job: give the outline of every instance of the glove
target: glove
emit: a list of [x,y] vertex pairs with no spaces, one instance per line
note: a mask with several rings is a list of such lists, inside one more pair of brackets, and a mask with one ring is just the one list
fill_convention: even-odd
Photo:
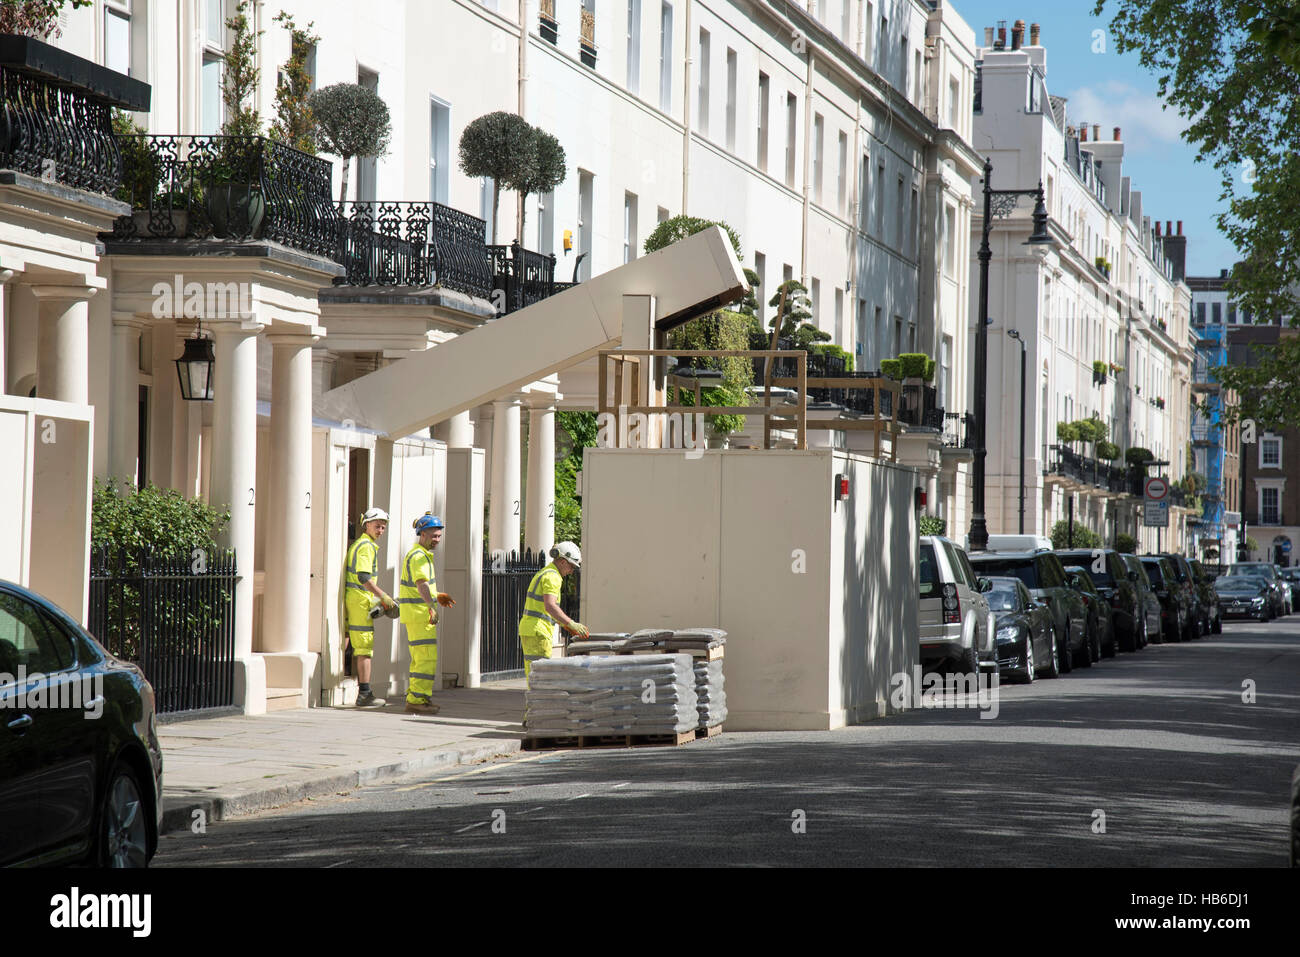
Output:
[[384,614],[389,618],[395,620],[399,619],[400,615],[400,607],[394,602],[392,602],[384,608]]
[[439,617],[436,609],[430,606],[429,611],[430,624],[436,625],[439,621]]
[[584,625],[575,621],[572,626],[565,629],[568,633],[582,639],[589,637],[589,629]]
[[396,607],[396,603],[388,594],[381,597],[380,602],[384,609],[385,613]]
[[446,593],[439,592],[436,596],[436,600],[440,606],[447,607],[453,606],[457,603]]

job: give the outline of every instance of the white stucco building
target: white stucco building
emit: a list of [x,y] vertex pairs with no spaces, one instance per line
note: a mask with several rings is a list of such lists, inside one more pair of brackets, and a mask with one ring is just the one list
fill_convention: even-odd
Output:
[[[1026,247],[1033,201],[1025,199],[1005,218],[993,217],[989,287],[989,411],[986,510],[990,532],[1017,532],[1019,508],[1020,346],[1005,333],[1018,329],[1028,348],[1025,414],[1026,533],[1046,534],[1067,515],[1067,495],[1075,496],[1075,517],[1112,544],[1120,532],[1138,537],[1140,551],[1157,549],[1156,530],[1140,527],[1140,498],[1132,495],[1128,477],[1094,460],[1091,446],[1059,447],[1056,424],[1095,416],[1105,423],[1122,456],[1113,464],[1123,469],[1125,449],[1142,447],[1167,464],[1150,470],[1177,481],[1188,471],[1190,376],[1194,339],[1189,329],[1190,292],[1182,277],[1186,243],[1181,229],[1163,228],[1143,207],[1141,194],[1123,171],[1124,142],[1118,126],[1101,138],[1104,117],[1068,117],[1066,100],[1049,94],[1047,52],[1035,23],[1026,35],[1021,21],[1008,37],[988,28],[979,54],[980,88],[974,120],[974,146],[992,160],[993,189],[1031,189],[1043,183],[1053,242],[1050,246]],[[1175,507],[1159,544],[1168,551],[1185,548],[1187,510]],[[978,264],[972,261],[972,314],[978,299]],[[977,216],[972,247],[977,247],[982,224]]]

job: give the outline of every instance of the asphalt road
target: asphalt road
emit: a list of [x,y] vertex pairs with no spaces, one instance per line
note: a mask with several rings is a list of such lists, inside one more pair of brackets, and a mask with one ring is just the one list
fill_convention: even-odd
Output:
[[[1228,623],[1223,634],[1184,644],[1154,645],[1051,681],[1001,686],[997,718],[981,719],[979,709],[917,710],[857,727],[822,733],[731,733],[678,748],[542,752],[441,776],[414,777],[228,822],[212,823],[203,836],[185,832],[165,836],[153,866],[665,866],[698,865],[1033,866],[1286,866],[1290,777],[1300,759],[1300,615],[1267,624]],[[1251,681],[1255,701],[1242,700]]]

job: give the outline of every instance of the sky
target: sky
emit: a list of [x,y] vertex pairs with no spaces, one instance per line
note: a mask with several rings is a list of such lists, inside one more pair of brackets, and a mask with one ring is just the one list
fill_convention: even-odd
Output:
[[[1053,0],[1051,4],[995,0],[948,0],[975,33],[977,45],[983,45],[984,28],[1006,19],[1010,43],[1010,27],[1018,19],[1041,24],[1040,42],[1047,50],[1047,88],[1052,95],[1066,97],[1069,122],[1077,126],[1081,121],[1101,126],[1103,139],[1110,139],[1112,127],[1121,126],[1125,149],[1123,170],[1143,196],[1143,214],[1161,222],[1183,220],[1187,238],[1187,275],[1214,276],[1237,261],[1235,247],[1218,230],[1214,218],[1227,207],[1220,199],[1220,174],[1208,163],[1196,163],[1196,150],[1179,137],[1187,123],[1172,109],[1165,110],[1157,92],[1156,76],[1141,66],[1136,53],[1117,54],[1107,28],[1114,3],[1099,17],[1092,17],[1093,0]],[[1093,31],[1106,31],[1099,39]]]

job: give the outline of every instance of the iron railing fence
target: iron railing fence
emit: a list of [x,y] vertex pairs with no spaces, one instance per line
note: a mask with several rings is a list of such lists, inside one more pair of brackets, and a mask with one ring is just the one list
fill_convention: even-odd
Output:
[[[484,680],[521,676],[523,672],[523,655],[519,640],[519,623],[523,614],[527,587],[533,576],[550,561],[546,554],[525,549],[521,552],[484,552],[481,604],[480,671]],[[580,571],[575,571],[564,579],[560,605],[565,613],[577,621],[579,612]]]
[[123,162],[123,178],[117,197],[133,206],[133,214],[118,218],[109,237],[112,241],[193,240],[218,239],[246,240],[269,239],[293,248],[332,259],[338,255],[342,222],[331,198],[332,163],[261,136],[118,135]]
[[559,286],[567,287],[574,284],[557,284],[554,280],[556,259],[554,254],[547,255],[524,249],[518,242],[508,245],[490,245],[486,247],[491,266],[493,292],[502,295],[505,312],[511,312],[533,304],[554,294]]
[[192,553],[164,554],[98,548],[91,553],[88,630],[111,654],[140,666],[155,691],[157,712],[168,713],[227,707],[234,705],[234,626],[237,567],[234,551],[197,551]]

